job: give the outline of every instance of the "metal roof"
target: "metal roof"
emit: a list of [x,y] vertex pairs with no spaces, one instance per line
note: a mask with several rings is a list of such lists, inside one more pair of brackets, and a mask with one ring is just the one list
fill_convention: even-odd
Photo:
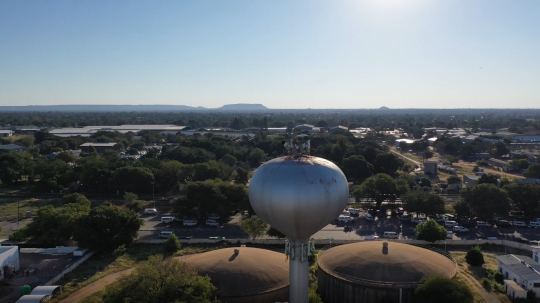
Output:
[[30,295],[47,295],[52,296],[52,295],[56,289],[60,288],[60,290],[62,286],[58,285],[54,285],[50,286],[38,286],[31,291]]
[[90,146],[99,147],[113,147],[118,143],[112,142],[110,143],[85,143],[80,145],[79,147],[92,147]]
[[18,303],[38,303],[49,302],[50,298],[50,296],[48,295],[25,295],[20,298],[20,299],[15,302]]
[[497,260],[511,269],[515,274],[519,276],[523,279],[529,281],[536,280],[540,280],[540,264],[534,261],[528,256],[509,254],[511,255],[506,255],[496,256]]

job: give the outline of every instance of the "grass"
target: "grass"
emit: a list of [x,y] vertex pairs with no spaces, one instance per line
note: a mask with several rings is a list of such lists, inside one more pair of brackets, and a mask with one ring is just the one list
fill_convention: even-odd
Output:
[[461,273],[458,273],[455,279],[461,283],[466,285],[471,291],[473,295],[474,303],[486,303],[481,295],[476,292],[474,287],[465,279]]
[[[77,290],[108,275],[134,267],[139,263],[147,260],[151,255],[161,254],[167,257],[180,256],[204,252],[219,248],[219,246],[189,246],[185,247],[173,254],[169,252],[167,252],[164,245],[142,244],[136,244],[128,249],[119,248],[113,253],[95,255],[70,273],[66,274],[62,279],[57,282],[58,285],[63,285],[63,293],[51,302],[57,302],[65,298],[72,293]],[[91,302],[101,302],[96,300],[101,296],[95,294],[87,299],[93,298]]]
[[26,211],[31,211],[35,215],[40,207],[51,205],[55,207],[60,207],[62,204],[62,199],[58,198],[40,199],[33,198],[22,200],[14,198],[7,198],[3,199],[0,199],[0,213],[2,214],[0,217],[0,221],[4,221],[13,220],[17,218],[17,209],[19,209],[21,217],[24,218],[26,214]]

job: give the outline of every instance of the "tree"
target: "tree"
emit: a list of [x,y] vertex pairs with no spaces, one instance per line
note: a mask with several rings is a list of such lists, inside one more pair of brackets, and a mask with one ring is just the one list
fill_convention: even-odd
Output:
[[122,276],[119,281],[108,286],[105,290],[102,299],[104,303],[127,302],[155,303],[166,302],[186,302],[209,303],[214,302],[214,297],[218,289],[211,282],[210,277],[206,276],[199,276],[196,271],[183,262],[179,262],[173,258],[163,259],[162,255],[155,255],[149,257],[148,261],[141,263],[131,274]]
[[497,186],[498,184],[498,175],[493,174],[489,173],[491,174],[484,174],[479,178],[478,183],[479,184],[493,184]]
[[66,195],[62,197],[62,200],[63,204],[69,204],[73,203],[88,207],[88,210],[90,210],[91,202],[87,197],[81,194],[77,193],[73,193],[73,194]]
[[461,178],[460,178],[457,176],[451,175],[453,176],[448,177],[447,179],[447,183],[450,184],[461,184],[462,182]]
[[116,169],[112,175],[111,183],[113,187],[118,190],[123,191],[139,193],[147,193],[152,191],[152,187],[151,182],[154,182],[154,176],[152,172],[147,168],[139,167],[133,167],[129,166]]
[[256,148],[252,150],[247,157],[247,159],[250,163],[251,165],[256,166],[260,165],[261,162],[265,160],[266,156],[265,152],[262,150],[258,148]]
[[110,205],[102,205],[91,210],[89,214],[78,221],[75,227],[74,235],[74,239],[78,241],[80,246],[93,250],[109,252],[123,245],[130,246],[134,241],[138,235],[138,231],[144,222],[137,214],[130,210],[125,209],[121,209],[115,206]]
[[182,192],[182,196],[174,202],[174,208],[173,212],[178,216],[183,215],[190,215],[196,212],[203,217],[211,213],[216,213],[222,215],[227,215],[247,199],[247,191],[245,185],[239,184],[233,184],[219,180],[207,180],[205,181],[191,182],[186,185]]
[[237,158],[229,154],[225,154],[219,161],[233,167],[234,166],[235,166],[238,160],[237,159]]
[[456,212],[456,215],[465,217],[469,217],[471,216],[471,212],[470,208],[465,201],[461,200],[458,200],[454,205],[453,207]]
[[510,160],[510,165],[512,168],[521,170],[524,169],[528,169],[528,168],[530,164],[528,160],[526,159],[515,159],[511,161]]
[[26,153],[7,152],[0,155],[0,182],[7,184],[11,184],[21,180],[22,176],[25,175],[25,171],[31,168],[32,162],[30,155]]
[[62,152],[57,155],[56,158],[61,160],[67,163],[74,163],[77,159],[72,153],[68,152],[64,151],[66,152]]
[[424,223],[418,223],[416,230],[416,235],[418,240],[424,240],[430,242],[434,242],[440,240],[445,240],[447,233],[446,229],[435,221],[430,219]]
[[467,263],[473,266],[481,266],[485,263],[483,253],[482,254],[481,249],[479,246],[475,246],[475,247],[468,251],[465,258]]
[[270,227],[267,232],[266,235],[270,237],[279,238],[284,238],[287,236],[285,235],[276,229],[272,227]]
[[503,187],[512,201],[514,206],[525,213],[528,217],[532,218],[540,208],[540,185],[536,184],[524,183],[513,182]]
[[248,175],[248,171],[245,170],[241,168],[237,168],[236,170],[236,174],[234,179],[237,184],[246,184],[248,181],[249,180]]
[[373,166],[365,160],[364,156],[353,155],[353,156],[343,159],[342,164],[342,169],[346,177],[353,179],[356,184],[361,184],[364,180],[372,175],[374,170]]
[[177,237],[174,233],[168,237],[166,242],[165,243],[166,249],[171,252],[175,252],[181,249],[182,247],[182,246]]
[[503,156],[508,154],[509,152],[508,148],[506,147],[505,143],[501,142],[497,142],[496,145],[495,143],[491,152],[492,156],[496,158],[500,158]]
[[402,160],[392,153],[382,153],[377,154],[374,165],[375,172],[380,173],[386,174],[392,176],[394,176],[396,172],[403,164],[403,160]]
[[262,236],[266,234],[269,227],[269,225],[260,218],[258,217],[254,217],[256,218],[249,218],[243,219],[240,223],[242,230],[250,236],[252,240],[254,240],[258,237]]
[[431,187],[431,183],[430,179],[426,178],[427,177],[422,177],[420,180],[419,185],[422,187]]
[[424,277],[421,281],[421,285],[415,289],[415,302],[422,303],[430,303],[434,302],[441,303],[453,303],[457,302],[464,303],[470,303],[474,302],[473,294],[467,285],[458,281],[457,280],[438,275],[431,275],[433,276]]
[[425,151],[424,151],[423,155],[423,159],[427,160],[433,157],[434,155],[434,154],[431,150],[427,150]]
[[429,215],[433,215],[440,214],[445,212],[445,202],[443,198],[439,195],[434,193],[422,191],[412,191],[403,195],[401,199],[405,209],[409,212],[422,213]]
[[387,200],[391,201],[395,201],[396,197],[398,193],[397,190],[396,181],[389,175],[380,173],[368,178],[359,186],[357,186],[353,192],[353,196],[355,197],[358,202],[360,198],[367,197],[373,199],[377,204],[377,208],[381,208],[380,207],[383,201]]
[[458,157],[449,155],[445,157],[446,161],[450,163],[450,164],[452,167],[454,162],[455,163],[459,162],[459,158]]
[[540,164],[534,164],[530,165],[524,176],[528,178],[540,178]]
[[461,198],[469,207],[473,215],[486,220],[491,220],[494,214],[507,214],[510,210],[510,200],[506,191],[500,189],[496,186],[492,184],[479,184],[479,185],[468,187],[461,191]]

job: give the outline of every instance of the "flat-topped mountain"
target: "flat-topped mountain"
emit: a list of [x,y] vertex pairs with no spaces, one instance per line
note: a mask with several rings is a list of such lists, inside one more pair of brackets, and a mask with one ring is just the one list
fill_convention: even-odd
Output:
[[221,110],[225,110],[244,111],[249,111],[264,110],[268,110],[268,108],[261,104],[227,104],[217,109]]

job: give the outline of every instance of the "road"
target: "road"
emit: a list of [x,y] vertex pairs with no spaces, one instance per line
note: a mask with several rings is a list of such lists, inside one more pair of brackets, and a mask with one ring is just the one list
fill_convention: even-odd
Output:
[[392,149],[392,147],[390,147],[389,150],[393,153],[413,163],[417,168],[421,168],[421,163],[400,153]]

